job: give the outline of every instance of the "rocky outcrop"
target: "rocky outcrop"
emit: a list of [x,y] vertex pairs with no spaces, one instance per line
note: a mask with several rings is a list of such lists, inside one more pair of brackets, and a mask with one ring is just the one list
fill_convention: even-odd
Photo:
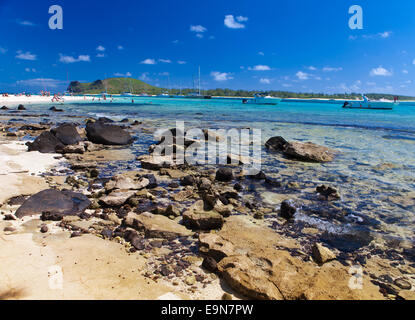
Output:
[[183,224],[187,227],[191,229],[198,230],[206,230],[219,229],[223,226],[224,220],[221,214],[214,210],[204,210],[204,204],[202,200],[198,201],[186,211],[183,214]]
[[44,131],[46,132],[43,132],[36,138],[34,142],[27,142],[26,145],[28,146],[28,150],[29,152],[34,151],[38,151],[42,153],[55,153],[57,149],[63,149],[64,147],[63,143],[54,135],[50,132],[48,131]]
[[268,150],[273,151],[282,152],[284,156],[291,159],[308,162],[329,162],[333,160],[337,152],[335,150],[309,142],[304,143],[302,142],[287,142],[284,138],[280,137],[271,137],[265,144],[265,146]]
[[43,132],[36,138],[34,142],[27,142],[26,144],[28,147],[28,151],[38,151],[42,153],[83,153],[84,147],[80,145],[78,146],[80,147],[72,148],[68,146],[80,144],[82,140],[74,124],[66,123],[50,130],[50,132],[48,131]]
[[284,200],[281,204],[280,213],[280,217],[281,215],[284,219],[289,220],[293,218],[297,210],[297,209],[292,200]]
[[109,194],[108,195],[101,198],[100,197],[100,202],[105,205],[108,206],[113,207],[117,207],[122,205],[126,203],[131,197],[135,195],[135,191],[128,190],[122,189],[118,189],[113,191]]
[[224,182],[228,182],[232,180],[233,178],[233,172],[231,168],[221,168],[217,170],[215,179],[218,181]]
[[78,132],[75,124],[69,123],[65,123],[55,128],[51,129],[51,133],[65,145],[73,145],[77,144],[82,141],[82,139]]
[[120,127],[115,125],[110,125],[100,121],[94,122],[96,123],[91,122],[87,123],[86,129],[87,135],[88,140],[94,143],[106,145],[127,145],[132,143],[133,139],[129,133]]
[[190,236],[194,234],[183,226],[172,220],[164,216],[160,215],[156,215],[146,212],[139,215],[132,212],[130,212],[124,220],[124,225],[145,233],[146,237],[151,238],[155,238],[174,239],[178,237]]
[[316,192],[324,199],[329,201],[332,200],[336,200],[340,199],[340,196],[338,192],[335,188],[329,186],[321,185],[316,188]]
[[79,215],[84,212],[87,207],[91,204],[87,197],[81,194],[66,190],[60,191],[53,189],[49,189],[40,192],[32,196],[23,203],[21,207],[17,210],[16,215],[19,219],[25,216],[28,216],[45,213],[45,212],[60,216],[71,215]]
[[301,247],[296,241],[285,238],[268,229],[253,224],[245,217],[234,217],[229,218],[222,230],[215,234],[200,234],[199,239],[201,253],[210,256],[218,262],[218,269],[222,277],[233,289],[249,298],[254,299],[281,300],[281,299],[294,300],[300,299],[325,300],[383,299],[378,287],[371,283],[369,277],[364,275],[362,289],[356,290],[349,286],[351,276],[348,268],[336,261],[328,262],[320,266],[311,261],[305,261],[299,257],[293,257],[289,251]]

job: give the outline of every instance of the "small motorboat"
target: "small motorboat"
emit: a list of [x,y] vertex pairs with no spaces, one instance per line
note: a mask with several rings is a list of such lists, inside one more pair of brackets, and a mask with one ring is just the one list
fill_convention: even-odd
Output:
[[394,106],[395,106],[399,105],[398,98],[396,97],[394,98],[394,102],[387,101],[373,101],[369,100],[366,96],[362,95],[363,100],[359,101],[347,101],[343,104],[343,108],[348,109],[363,109],[384,110],[393,110]]
[[243,99],[242,102],[243,104],[247,104],[266,105],[277,105],[283,99],[274,97],[268,96],[263,95],[265,94],[255,94],[253,99]]

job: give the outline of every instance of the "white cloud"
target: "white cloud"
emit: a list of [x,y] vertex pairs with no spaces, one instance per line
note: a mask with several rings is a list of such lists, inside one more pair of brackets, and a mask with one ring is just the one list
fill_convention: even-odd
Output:
[[126,72],[125,74],[117,72],[118,73],[114,73],[114,76],[121,77],[130,77],[133,75],[129,72]]
[[67,82],[65,81],[48,78],[35,78],[37,79],[33,79],[21,80],[16,82],[17,85],[33,87],[43,87],[54,88],[67,84]]
[[317,70],[317,68],[313,66],[309,66],[308,68],[307,66],[307,69],[313,71]]
[[28,72],[34,72],[35,74],[36,70],[35,68],[25,68],[25,71]]
[[409,73],[408,70],[404,70],[406,69],[402,70],[402,73],[407,74]]
[[175,40],[171,42],[174,44],[178,44],[179,42],[179,40]]
[[255,71],[268,71],[272,69],[268,66],[266,65],[257,65],[253,67],[248,67],[248,70]]
[[79,55],[78,58],[72,57],[74,56],[68,56],[61,54],[59,54],[60,58],[59,61],[63,63],[69,63],[84,62],[90,62],[90,56],[88,55]]
[[260,81],[260,83],[265,84],[270,84],[271,82],[271,80],[267,78],[262,78],[258,81]]
[[118,50],[122,50],[125,48],[121,45],[118,45],[117,48]]
[[157,61],[164,63],[171,63],[171,60],[167,59],[160,59]]
[[2,47],[0,47],[0,52],[1,54],[5,54],[8,50],[6,48]]
[[310,75],[301,71],[298,71],[296,74],[297,78],[301,80],[305,80],[309,79],[309,77]]
[[29,21],[20,21],[19,19],[18,24],[19,24],[23,26],[35,26],[35,24]]
[[264,56],[265,55],[264,52],[260,51],[259,53],[258,51],[258,55]]
[[169,72],[162,72],[158,74],[161,76],[169,76],[170,75]]
[[37,59],[36,55],[28,51],[29,52],[22,52],[20,49],[17,53],[16,58],[19,59],[26,60],[30,60],[32,61]]
[[105,57],[106,55],[103,53],[98,53],[96,56],[96,57],[101,58]]
[[236,19],[238,22],[244,22],[248,21],[248,17],[241,16],[237,16]]
[[381,66],[377,67],[379,68],[374,68],[370,71],[370,75],[373,76],[391,76],[392,74],[392,72],[386,69]]
[[392,34],[392,32],[390,31],[386,31],[382,33],[379,33],[379,36],[382,38],[387,38],[391,36]]
[[193,32],[199,33],[203,33],[207,31],[207,28],[204,27],[200,25],[191,25],[190,27],[190,31]]
[[148,58],[144,60],[141,62],[141,64],[154,65],[156,64],[156,61],[153,59]]
[[344,69],[341,67],[324,67],[323,70],[325,72],[336,72],[341,71]]
[[100,45],[96,48],[97,51],[101,51],[102,52],[106,50],[105,47],[104,47]]
[[198,34],[197,32],[196,37],[201,38],[205,37],[202,35],[204,34],[199,33]]
[[233,15],[226,15],[224,21],[225,26],[232,29],[240,29],[245,28],[245,25],[236,21]]
[[178,64],[183,65],[187,63],[186,61],[179,61],[181,60],[177,61]]
[[230,73],[227,73],[223,72],[223,73],[216,71],[212,72],[211,71],[211,76],[213,77],[215,81],[225,81],[233,79],[233,78]]

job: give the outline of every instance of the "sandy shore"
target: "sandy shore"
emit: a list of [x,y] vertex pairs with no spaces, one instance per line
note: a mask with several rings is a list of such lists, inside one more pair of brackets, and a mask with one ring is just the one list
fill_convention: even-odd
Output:
[[[123,245],[103,239],[94,235],[71,238],[71,231],[61,229],[52,221],[43,222],[38,215],[16,220],[3,220],[3,215],[14,214],[19,205],[6,204],[8,199],[18,196],[28,196],[51,187],[48,180],[38,175],[52,168],[61,166],[65,161],[55,159],[58,154],[42,154],[38,152],[28,152],[23,142],[0,142],[0,209],[2,213],[0,223],[0,300],[5,299],[161,299],[194,299],[202,297],[195,295],[190,295],[183,290],[183,285],[173,286],[169,283],[156,281],[143,276],[142,272],[146,269],[147,258],[142,255],[129,253]],[[217,278],[204,292],[203,298],[220,299],[224,292]],[[50,230],[44,234],[39,231],[44,223]]]
[[9,95],[8,97],[4,97],[0,96],[0,107],[4,106],[8,107],[13,106],[20,104],[27,105],[43,103],[46,104],[63,104],[72,102],[77,101],[87,101],[92,100],[92,97],[74,96],[64,96],[63,101],[57,102],[52,102],[53,96],[48,96],[32,95],[29,97],[25,96],[21,96]]

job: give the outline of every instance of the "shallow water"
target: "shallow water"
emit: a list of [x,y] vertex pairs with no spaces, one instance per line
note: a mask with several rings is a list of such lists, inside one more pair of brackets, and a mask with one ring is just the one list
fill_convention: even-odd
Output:
[[[262,149],[262,170],[266,173],[274,176],[283,181],[298,182],[297,190],[270,190],[258,182],[252,186],[260,199],[266,193],[269,197],[263,200],[271,206],[278,207],[280,201],[270,202],[269,192],[282,193],[298,193],[298,198],[305,200],[297,219],[315,227],[333,232],[362,228],[385,238],[396,238],[414,243],[415,217],[415,106],[402,104],[391,111],[341,109],[342,103],[315,103],[283,102],[275,106],[264,106],[242,105],[241,100],[223,99],[202,100],[165,98],[142,98],[134,97],[135,103],[131,104],[131,98],[117,98],[112,102],[95,102],[67,104],[59,107],[65,110],[64,114],[49,112],[46,106],[30,106],[30,110],[24,113],[44,114],[36,118],[24,118],[24,120],[38,122],[46,119],[62,122],[65,115],[93,117],[108,117],[114,120],[127,119],[145,121],[147,126],[164,128],[174,127],[176,121],[185,121],[186,126],[203,128],[260,128],[262,132],[262,142],[273,136],[280,135],[288,140],[309,141],[341,151],[335,161],[325,164],[307,164],[285,160]],[[310,190],[323,183],[335,186],[341,192],[342,200],[329,204],[317,200],[311,192],[300,193],[304,188]],[[140,134],[134,146],[136,155],[146,154],[149,146],[153,141],[151,134]],[[72,121],[82,123],[81,119],[72,118]],[[15,118],[20,119],[20,115],[16,113]]]

